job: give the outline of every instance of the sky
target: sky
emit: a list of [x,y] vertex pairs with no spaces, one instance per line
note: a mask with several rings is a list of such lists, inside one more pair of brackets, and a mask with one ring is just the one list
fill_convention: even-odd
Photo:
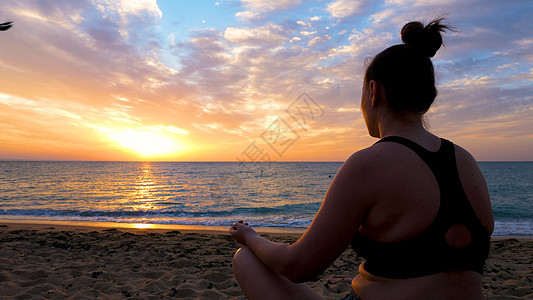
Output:
[[400,30],[405,23],[416,20],[426,23],[442,14],[457,31],[444,34],[444,45],[433,59],[439,95],[426,117],[431,131],[469,150],[478,161],[533,161],[533,2],[509,0],[387,0],[383,1],[339,0],[306,1],[292,0],[221,0],[217,1],[93,0],[62,1],[52,0],[3,0],[0,4],[0,22],[13,21],[13,28],[0,33],[0,160],[72,160],[255,161],[343,161],[353,153],[377,141],[369,137],[360,110],[360,99],[365,63],[382,50],[400,42]]

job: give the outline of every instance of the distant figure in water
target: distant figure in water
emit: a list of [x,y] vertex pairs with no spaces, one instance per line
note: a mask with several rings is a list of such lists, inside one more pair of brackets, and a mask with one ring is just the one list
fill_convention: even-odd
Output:
[[12,27],[12,22],[7,22],[3,23],[0,23],[0,31],[5,31]]
[[366,69],[361,96],[361,109],[369,134],[380,140],[371,146],[355,153],[348,158],[334,178],[312,223],[300,239],[292,245],[273,242],[261,237],[246,222],[238,221],[230,229],[230,233],[242,247],[234,254],[233,265],[234,274],[247,299],[323,299],[304,282],[323,272],[351,244],[358,255],[365,258],[344,299],[484,299],[482,288],[482,272],[489,250],[494,223],[487,186],[476,161],[466,150],[429,132],[424,126],[423,117],[437,96],[432,59],[442,44],[441,32],[452,29],[439,18],[424,26],[421,22],[409,22],[401,30],[402,44],[394,45],[376,55]]

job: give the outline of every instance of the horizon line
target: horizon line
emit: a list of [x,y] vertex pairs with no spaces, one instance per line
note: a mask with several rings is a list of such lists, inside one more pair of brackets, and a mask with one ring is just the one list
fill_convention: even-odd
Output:
[[[160,160],[57,160],[49,159],[51,160],[41,159],[4,159],[0,158],[0,162],[164,162],[187,163],[289,163],[312,162],[325,162],[342,163],[346,161],[328,160],[312,160],[290,161],[182,161]],[[476,162],[533,162],[533,160],[476,160]]]

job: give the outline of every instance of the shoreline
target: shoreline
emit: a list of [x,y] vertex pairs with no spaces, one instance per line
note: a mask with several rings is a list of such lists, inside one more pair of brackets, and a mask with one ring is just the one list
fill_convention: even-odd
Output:
[[[126,232],[142,234],[143,233],[164,233],[172,231],[180,231],[186,233],[192,233],[215,234],[229,235],[229,226],[199,225],[158,224],[144,223],[129,223],[107,222],[75,221],[28,220],[9,220],[0,218],[0,226],[4,225],[17,230],[21,229],[60,231],[101,231],[109,229],[116,229]],[[272,235],[295,236],[300,236],[305,232],[306,228],[300,227],[253,227],[260,234]],[[529,241],[533,240],[533,235],[492,235],[490,240],[499,240],[514,239],[524,241]]]
[[[178,231],[186,233],[214,234],[229,235],[229,226],[192,225],[164,224],[138,223],[99,222],[81,221],[62,221],[40,220],[8,220],[0,218],[0,226],[8,226],[13,229],[45,230],[54,231],[102,231],[110,229],[115,229],[126,232],[142,234],[143,233],[165,233],[173,231]],[[304,233],[306,228],[296,227],[252,227],[260,234],[292,236],[300,236]]]

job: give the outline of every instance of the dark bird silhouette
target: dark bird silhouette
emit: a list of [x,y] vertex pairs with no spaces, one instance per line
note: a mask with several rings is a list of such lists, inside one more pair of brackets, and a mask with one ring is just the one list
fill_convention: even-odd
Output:
[[0,23],[0,31],[5,31],[12,27],[12,22],[7,22],[3,23]]

